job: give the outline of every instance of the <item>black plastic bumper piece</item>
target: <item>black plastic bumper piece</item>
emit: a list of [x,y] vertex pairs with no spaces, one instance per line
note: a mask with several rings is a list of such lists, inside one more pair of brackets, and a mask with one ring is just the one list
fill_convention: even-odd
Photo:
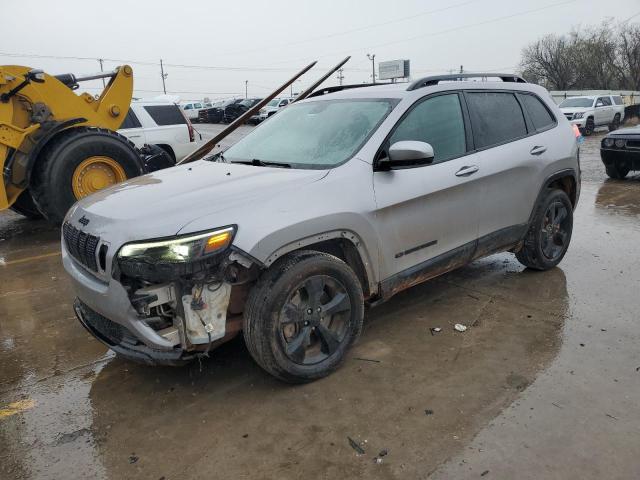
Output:
[[181,349],[175,348],[170,351],[163,351],[152,349],[138,341],[125,327],[104,317],[90,308],[77,298],[74,303],[74,310],[79,321],[86,330],[121,357],[134,362],[148,365],[181,366],[187,364],[195,358],[196,354],[187,354]]

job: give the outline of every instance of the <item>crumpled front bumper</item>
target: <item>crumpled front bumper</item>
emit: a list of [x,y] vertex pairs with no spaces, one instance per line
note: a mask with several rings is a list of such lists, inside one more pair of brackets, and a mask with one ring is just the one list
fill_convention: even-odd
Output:
[[195,354],[186,354],[181,348],[174,348],[170,351],[153,349],[143,344],[125,327],[108,319],[94,311],[80,300],[76,299],[74,303],[74,310],[79,321],[90,333],[120,356],[132,361],[149,365],[157,365],[180,366],[185,364],[195,358]]
[[93,311],[112,322],[123,327],[141,342],[155,351],[171,351],[175,349],[173,343],[162,336],[139,318],[131,303],[126,291],[122,285],[112,278],[108,283],[91,274],[72,257],[66,249],[65,242],[62,242],[62,254],[63,266],[69,274],[76,295],[82,303]]

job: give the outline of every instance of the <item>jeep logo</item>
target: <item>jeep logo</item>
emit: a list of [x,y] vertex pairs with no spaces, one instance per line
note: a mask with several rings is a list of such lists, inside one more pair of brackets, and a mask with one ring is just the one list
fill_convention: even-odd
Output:
[[77,221],[84,226],[87,226],[90,221],[91,220],[87,219],[84,215]]

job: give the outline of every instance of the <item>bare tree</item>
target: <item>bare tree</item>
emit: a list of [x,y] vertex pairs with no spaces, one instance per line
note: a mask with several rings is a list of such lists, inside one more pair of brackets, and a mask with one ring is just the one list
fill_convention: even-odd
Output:
[[562,90],[574,88],[576,80],[576,67],[574,53],[570,41],[566,36],[547,35],[523,49],[521,68],[524,75],[534,82],[534,79],[550,88]]
[[617,41],[616,58],[614,65],[621,88],[632,90],[640,90],[640,25],[636,24],[622,23],[619,29]]
[[616,25],[609,21],[605,21],[599,26],[573,30],[569,35],[547,35],[523,49],[520,70],[524,77],[530,81],[558,90],[579,89],[613,89],[640,90],[640,25],[624,22]]

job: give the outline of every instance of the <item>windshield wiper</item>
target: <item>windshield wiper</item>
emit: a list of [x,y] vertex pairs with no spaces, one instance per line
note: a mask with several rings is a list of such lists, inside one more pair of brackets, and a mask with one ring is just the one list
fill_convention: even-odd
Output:
[[248,165],[268,167],[291,168],[291,164],[282,162],[268,162],[255,158],[249,161],[233,161],[230,163],[235,163]]
[[214,162],[219,162],[226,163],[227,159],[223,156],[224,151],[220,151],[210,156],[204,158],[204,160],[206,160]]

